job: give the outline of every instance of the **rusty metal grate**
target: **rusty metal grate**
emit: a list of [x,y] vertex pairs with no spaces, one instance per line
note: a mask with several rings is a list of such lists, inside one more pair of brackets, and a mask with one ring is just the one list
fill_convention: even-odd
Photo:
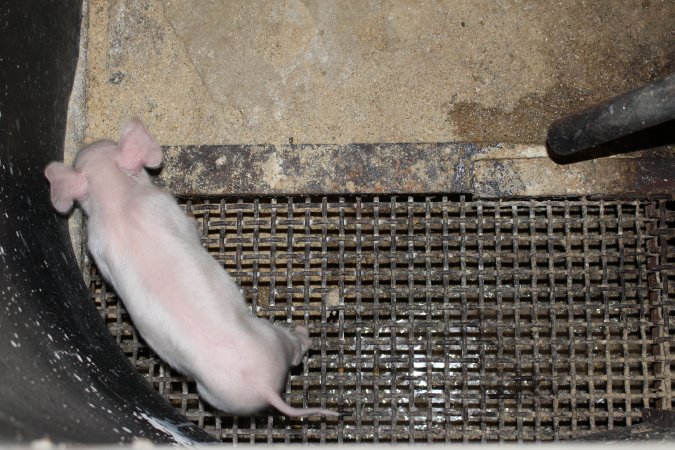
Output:
[[675,362],[674,242],[675,214],[671,204],[661,201],[524,200],[512,201],[471,201],[463,196],[377,196],[348,197],[182,199],[183,206],[197,219],[205,246],[239,282],[257,314],[275,321],[306,323],[315,344],[304,365],[293,371],[286,386],[285,399],[296,406],[323,404],[352,413],[342,419],[330,418],[289,419],[270,411],[251,418],[232,418],[214,410],[200,400],[194,384],[166,366],[139,338],[121,304],[92,268],[91,294],[118,343],[146,379],[185,415],[221,440],[239,442],[388,442],[555,440],[639,423],[643,408],[672,409]]

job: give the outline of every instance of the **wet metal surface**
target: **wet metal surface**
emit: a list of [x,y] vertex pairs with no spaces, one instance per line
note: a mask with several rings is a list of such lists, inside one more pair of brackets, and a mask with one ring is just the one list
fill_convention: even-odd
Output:
[[672,202],[640,200],[629,201],[557,200],[478,200],[448,195],[394,195],[183,198],[181,202],[188,213],[196,218],[204,246],[238,282],[256,315],[280,323],[305,323],[315,344],[302,365],[292,371],[283,393],[292,406],[318,405],[347,412],[344,418],[289,419],[267,410],[253,417],[232,418],[200,400],[193,382],[170,369],[142,342],[119,299],[92,269],[91,296],[123,351],[153,386],[191,420],[225,442],[256,443],[550,441],[633,426],[641,422],[644,408],[672,410],[675,319],[673,281],[675,277],[675,213]]
[[580,438],[583,441],[591,441],[614,442],[618,441],[651,440],[650,444],[656,441],[672,442],[675,441],[675,411],[669,410],[644,409],[642,423],[633,426],[615,430],[596,433]]
[[[480,145],[464,143],[432,143],[424,144],[280,145],[175,146],[166,148],[165,167],[159,178],[160,183],[178,195],[231,195],[370,193],[470,193],[480,198],[555,196],[672,196],[675,191],[675,149],[670,147],[563,165],[553,162],[542,147],[510,144]],[[514,153],[522,156],[514,159]]]

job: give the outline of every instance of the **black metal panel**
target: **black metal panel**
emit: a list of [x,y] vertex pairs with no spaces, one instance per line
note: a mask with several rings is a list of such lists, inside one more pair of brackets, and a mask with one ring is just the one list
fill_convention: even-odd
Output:
[[70,245],[66,221],[54,213],[49,203],[48,188],[42,172],[48,161],[62,158],[67,105],[77,59],[81,5],[79,1],[19,1],[2,2],[0,10],[0,191],[0,440],[23,441],[45,437],[57,442],[120,442],[142,437],[158,442],[207,441],[210,437],[196,427],[181,424],[186,420],[149,388],[132,368],[111,337],[90,301]]

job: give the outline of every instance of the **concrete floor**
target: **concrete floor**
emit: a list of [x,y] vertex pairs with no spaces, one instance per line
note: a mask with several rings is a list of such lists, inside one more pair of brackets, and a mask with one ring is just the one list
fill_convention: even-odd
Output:
[[672,0],[568,1],[379,1],[289,0],[283,1],[89,0],[85,70],[80,117],[85,117],[81,138],[87,142],[101,138],[115,138],[122,123],[131,116],[140,116],[163,145],[188,144],[336,143],[375,142],[434,142],[457,141],[544,144],[548,123],[564,114],[615,95],[675,70],[675,4]]

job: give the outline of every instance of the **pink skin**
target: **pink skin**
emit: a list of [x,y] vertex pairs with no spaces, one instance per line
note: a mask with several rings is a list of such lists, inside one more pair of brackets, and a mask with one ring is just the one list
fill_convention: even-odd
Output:
[[202,247],[194,224],[183,212],[172,197],[155,186],[144,169],[160,167],[162,160],[161,148],[139,120],[131,120],[122,130],[119,145],[111,141],[99,141],[85,148],[78,154],[73,168],[54,161],[45,168],[45,175],[51,184],[51,200],[55,209],[65,215],[76,201],[88,217],[88,247],[93,258],[104,277],[110,282],[122,299],[142,337],[171,366],[196,380],[200,394],[215,407],[234,415],[249,415],[271,405],[287,416],[340,415],[334,411],[318,408],[294,408],[283,402],[278,393],[285,383],[289,367],[299,364],[311,344],[307,330],[299,325],[293,332],[255,317],[246,306],[237,284]]

